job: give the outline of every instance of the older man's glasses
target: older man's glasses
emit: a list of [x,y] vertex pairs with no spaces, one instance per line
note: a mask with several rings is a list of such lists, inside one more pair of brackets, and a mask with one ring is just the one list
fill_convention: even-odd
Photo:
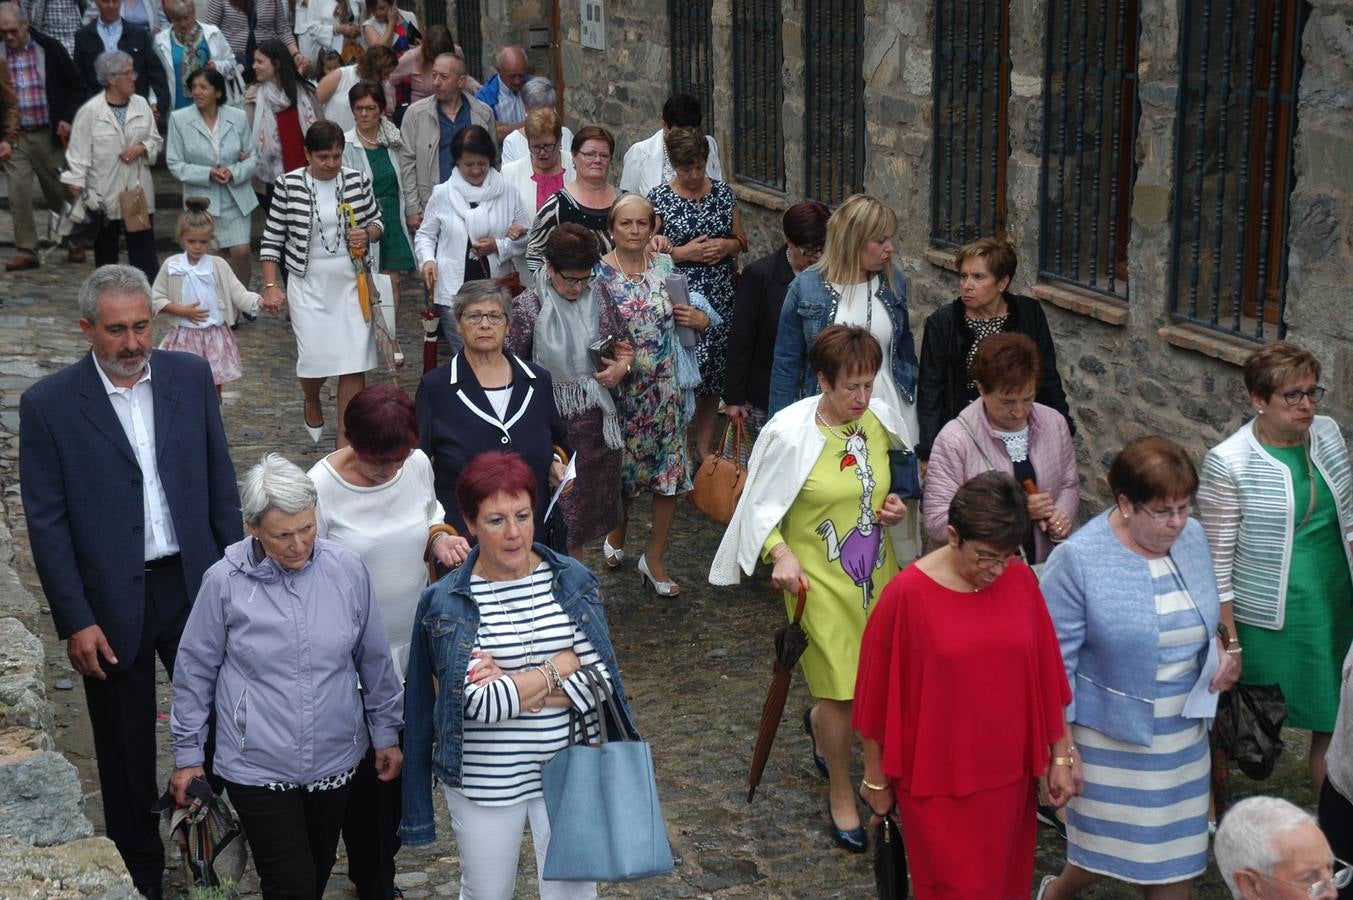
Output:
[[506,316],[500,312],[468,312],[462,315],[462,319],[468,324],[472,326],[476,326],[486,322],[494,326],[500,326],[506,322]]
[[1303,884],[1273,877],[1267,876],[1268,880],[1279,882],[1304,889],[1307,896],[1314,899],[1334,897],[1338,891],[1353,884],[1353,870],[1348,863],[1336,858],[1334,862],[1338,865],[1330,878],[1324,879],[1308,884]]
[[1317,404],[1322,400],[1326,393],[1326,389],[1321,386],[1316,386],[1304,391],[1300,390],[1293,390],[1285,392],[1281,395],[1286,404],[1293,407],[1298,406],[1303,398],[1310,400],[1313,404]]

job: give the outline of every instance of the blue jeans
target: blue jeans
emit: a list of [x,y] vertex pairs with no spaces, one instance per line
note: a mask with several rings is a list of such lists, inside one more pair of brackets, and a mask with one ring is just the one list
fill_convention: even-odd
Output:
[[455,356],[463,347],[463,339],[459,331],[457,320],[453,312],[453,307],[449,306],[437,305],[436,308],[438,312],[443,336],[447,342],[450,349],[450,355]]

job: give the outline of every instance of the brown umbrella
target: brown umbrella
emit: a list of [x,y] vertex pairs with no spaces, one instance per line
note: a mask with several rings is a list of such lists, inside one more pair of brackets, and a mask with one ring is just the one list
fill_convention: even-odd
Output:
[[792,621],[775,632],[775,656],[771,682],[760,720],[751,764],[747,802],[752,802],[756,789],[760,782],[785,706],[792,669],[808,646],[808,637],[799,623],[803,613],[806,599],[806,591],[801,587]]

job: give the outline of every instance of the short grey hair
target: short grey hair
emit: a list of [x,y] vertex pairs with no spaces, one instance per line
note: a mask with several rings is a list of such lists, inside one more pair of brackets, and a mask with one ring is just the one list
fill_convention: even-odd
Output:
[[191,13],[195,14],[197,10],[194,0],[166,0],[164,6],[166,14],[171,20],[184,16]]
[[504,315],[510,319],[512,312],[512,299],[507,290],[492,280],[478,279],[463,283],[460,290],[452,300],[453,315],[459,319],[468,307],[487,300],[496,301]]
[[104,295],[124,296],[141,295],[150,303],[151,287],[144,273],[140,269],[127,265],[109,264],[98,267],[82,284],[78,296],[78,304],[81,317],[91,324],[96,324],[100,316],[99,302]]
[[553,108],[556,104],[557,94],[553,84],[548,78],[541,76],[535,76],[524,84],[520,92],[520,97],[524,107],[528,111],[537,108]]
[[453,52],[444,52],[439,54],[434,61],[444,59],[449,59],[455,62],[458,75],[465,75],[468,70],[465,61],[457,54]]
[[1306,824],[1319,827],[1312,816],[1289,801],[1276,797],[1258,796],[1245,799],[1232,806],[1223,817],[1214,839],[1213,852],[1219,870],[1233,897],[1242,897],[1234,875],[1238,870],[1249,868],[1268,875],[1280,858],[1275,846],[1275,839],[1289,833]]
[[243,478],[240,489],[242,512],[245,520],[251,527],[258,527],[268,511],[276,510],[287,515],[299,513],[314,506],[317,501],[317,492],[312,481],[301,468],[274,451],[265,455]]
[[102,52],[95,60],[94,67],[98,85],[107,86],[109,77],[117,71],[127,66],[134,66],[134,61],[130,55],[120,50]]
[[20,25],[27,24],[30,22],[27,11],[20,5],[12,2],[4,2],[0,4],[0,15],[8,14],[13,16]]

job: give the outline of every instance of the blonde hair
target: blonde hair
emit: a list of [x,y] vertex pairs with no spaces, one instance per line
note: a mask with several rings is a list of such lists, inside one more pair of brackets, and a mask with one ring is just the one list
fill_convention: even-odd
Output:
[[561,125],[554,110],[548,107],[538,107],[527,113],[524,123],[524,133],[527,137],[552,135],[557,142],[561,139],[562,133]]
[[[855,194],[847,198],[828,219],[822,258],[815,265],[825,281],[839,283],[853,283],[861,274],[860,257],[866,243],[888,234],[896,234],[897,218],[895,213],[879,199],[865,194]],[[885,269],[880,275],[894,291],[890,270]]]
[[651,203],[641,195],[636,193],[624,193],[613,204],[608,215],[608,230],[613,229],[617,219],[624,208],[635,205],[640,205],[647,211],[650,228],[656,227],[656,213]]
[[185,231],[210,230],[214,232],[214,219],[208,211],[210,202],[207,198],[197,197],[187,197],[184,201],[185,208],[179,218],[177,226],[177,237],[181,240]]

